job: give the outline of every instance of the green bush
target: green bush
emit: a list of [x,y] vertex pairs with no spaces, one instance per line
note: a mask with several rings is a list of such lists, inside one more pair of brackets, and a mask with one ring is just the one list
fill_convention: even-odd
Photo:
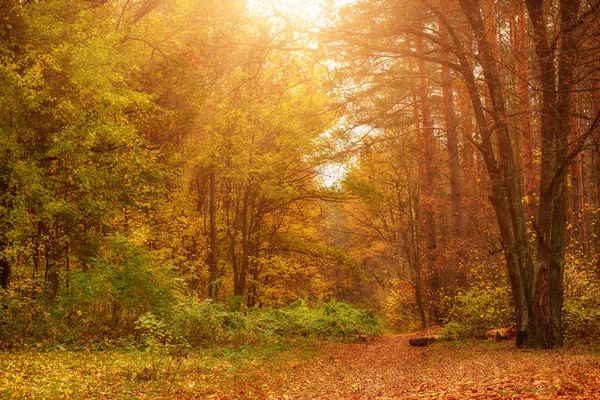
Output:
[[503,286],[495,287],[484,285],[470,289],[460,293],[454,298],[449,308],[449,313],[446,320],[445,329],[449,336],[456,336],[461,333],[482,330],[487,330],[512,325],[514,320],[511,292],[509,286]]
[[248,323],[248,318],[240,311],[230,311],[222,305],[215,303],[210,299],[199,302],[192,299],[187,299],[175,306],[172,313],[169,318],[169,322],[176,333],[187,340],[193,346],[205,346],[213,344],[252,342],[251,334],[252,328]]
[[204,346],[226,343],[236,345],[270,344],[297,337],[331,340],[342,340],[356,337],[355,328],[363,335],[378,336],[381,332],[380,321],[374,313],[357,309],[343,302],[331,302],[318,305],[312,309],[301,300],[287,307],[264,311],[256,309],[245,312],[237,307],[226,308],[209,300],[200,303],[192,301],[181,303],[173,316],[172,322],[173,330],[183,337],[193,346]]
[[589,342],[600,339],[600,279],[590,266],[582,265],[573,257],[568,255],[565,274],[565,298],[563,312],[563,320],[566,340]]
[[331,302],[318,305],[314,308],[309,308],[303,301],[299,301],[286,308],[273,310],[264,316],[264,321],[270,325],[276,334],[285,337],[299,336],[326,339],[342,339],[356,336],[355,329],[365,335],[376,336],[382,333],[379,319],[371,312],[357,309],[344,302]]
[[0,339],[0,345],[3,347],[19,347],[28,341],[35,341],[43,339],[45,328],[50,317],[43,299],[43,286],[41,282],[36,281],[29,279],[24,279],[16,282],[6,289],[0,289]]
[[[103,254],[92,261],[86,271],[73,271],[68,275],[69,287],[62,287],[54,301],[49,301],[44,294],[44,282],[23,279],[13,283],[8,289],[0,290],[0,340],[0,344],[16,346],[15,338],[19,338],[19,343],[40,343],[84,344],[120,340],[131,344],[140,338],[135,324],[141,316],[149,312],[161,318],[171,313],[178,300],[182,298],[181,291],[169,268],[157,266],[147,251],[124,240],[115,240],[104,250]],[[67,282],[67,277],[62,275],[60,282]]]
[[365,335],[377,336],[381,331],[379,319],[371,312],[357,309],[343,302],[329,302],[310,307],[300,300],[284,308],[263,310],[245,307],[242,297],[234,296],[222,305],[209,300],[198,301],[195,294],[185,294],[185,288],[173,277],[169,268],[157,264],[149,252],[124,240],[115,240],[82,271],[72,271],[69,275],[69,288],[62,287],[53,302],[45,298],[42,283],[22,280],[5,290],[0,290],[0,344],[15,346],[15,338],[20,338],[22,343],[38,343],[79,345],[132,345],[149,346],[149,341],[177,342],[192,346],[271,344],[298,337],[332,340],[342,340],[356,337],[355,330]]
[[172,276],[170,269],[155,265],[150,254],[146,251],[125,241],[115,241],[103,256],[95,258],[92,265],[87,271],[74,272],[70,276],[70,287],[68,291],[63,290],[57,299],[57,306],[53,310],[56,319],[60,320],[69,331],[61,334],[68,333],[75,341],[82,337],[93,338],[117,338],[135,340],[138,335],[134,325],[141,316],[149,312],[160,317],[168,314],[180,295],[179,290]]

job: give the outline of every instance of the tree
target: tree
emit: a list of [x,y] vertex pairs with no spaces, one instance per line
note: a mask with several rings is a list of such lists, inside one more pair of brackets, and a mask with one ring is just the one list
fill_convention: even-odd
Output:
[[[582,146],[569,152],[569,134],[571,130],[571,99],[575,76],[582,54],[578,35],[599,11],[597,5],[588,5],[584,11],[578,1],[562,1],[557,4],[559,23],[551,25],[543,2],[526,1],[530,24],[529,31],[533,36],[540,83],[541,121],[539,204],[535,233],[529,232],[523,202],[521,163],[514,142],[515,135],[509,123],[511,112],[507,107],[507,80],[503,77],[510,74],[499,60],[504,51],[496,37],[509,30],[510,26],[498,32],[493,30],[491,5],[488,1],[461,0],[455,5],[456,11],[442,10],[439,4],[426,1],[412,7],[404,7],[384,1],[366,4],[354,10],[354,27],[342,28],[343,37],[331,31],[326,38],[360,49],[373,59],[377,58],[383,62],[403,57],[416,58],[419,63],[432,63],[451,68],[463,79],[471,104],[472,112],[479,129],[479,139],[471,141],[483,157],[490,182],[490,201],[494,209],[516,308],[517,322],[517,346],[550,347],[562,344],[561,310],[562,306],[562,280],[566,242],[567,166]],[[581,146],[597,126],[597,117],[587,116],[591,122],[577,141]],[[414,40],[417,44],[422,40],[431,43],[435,50],[428,52],[421,46],[411,46]],[[368,22],[369,29],[361,30],[361,22]],[[531,245],[532,234],[537,243],[534,249]],[[475,47],[476,54],[469,51],[471,45]],[[446,52],[452,53],[452,59],[447,58]],[[496,25],[505,21],[497,18]],[[481,79],[475,75],[481,70]]]

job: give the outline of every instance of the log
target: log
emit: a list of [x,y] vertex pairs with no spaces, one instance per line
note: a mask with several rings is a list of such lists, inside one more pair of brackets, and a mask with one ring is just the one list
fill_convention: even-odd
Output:
[[509,340],[514,338],[516,334],[516,329],[514,325],[509,327],[505,328],[491,330],[486,332],[486,338],[489,340],[493,340],[497,342],[504,340]]
[[483,330],[473,330],[465,332],[462,332],[458,334],[457,339],[461,340],[468,339],[480,339],[482,340],[487,338],[486,333],[487,335],[487,331],[485,329]]
[[412,346],[423,347],[435,342],[443,338],[443,336],[439,335],[430,335],[428,336],[417,337],[411,338],[409,340],[409,344]]

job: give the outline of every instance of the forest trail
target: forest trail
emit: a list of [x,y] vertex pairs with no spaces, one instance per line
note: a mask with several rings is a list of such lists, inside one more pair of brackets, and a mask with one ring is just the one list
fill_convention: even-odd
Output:
[[513,342],[494,343],[470,341],[463,343],[439,343],[423,348],[409,347],[407,335],[389,335],[370,343],[336,344],[330,345],[326,355],[297,364],[258,373],[250,383],[238,382],[234,391],[217,398],[323,399],[511,399],[540,398],[589,399],[600,398],[600,357],[597,352],[593,353],[575,348],[559,350],[516,350]]
[[[600,399],[600,347],[570,347],[552,350],[516,350],[513,342],[494,343],[472,340],[461,342],[439,342],[423,348],[408,346],[409,335],[386,335],[371,343],[323,344],[313,343],[286,345],[286,349],[255,348],[215,349],[200,353],[193,352],[175,369],[170,368],[171,362],[163,358],[160,367],[155,363],[161,358],[146,352],[128,351],[107,351],[29,350],[0,353],[0,399],[158,399],[181,400],[204,399],[224,400],[235,399],[303,400],[440,399]],[[156,368],[156,377],[149,376],[153,364]]]

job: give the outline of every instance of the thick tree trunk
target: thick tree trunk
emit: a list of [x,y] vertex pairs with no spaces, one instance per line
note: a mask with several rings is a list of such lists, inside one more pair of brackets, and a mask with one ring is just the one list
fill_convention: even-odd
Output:
[[580,5],[578,0],[564,0],[560,2],[559,13],[560,48],[558,59],[558,72],[553,47],[549,44],[550,36],[547,30],[543,0],[526,0],[528,12],[533,25],[536,54],[542,88],[542,143],[541,154],[540,201],[538,215],[538,260],[539,268],[536,275],[536,285],[534,305],[536,335],[529,345],[550,348],[563,343],[562,318],[564,262],[566,251],[566,217],[568,200],[567,181],[567,169],[568,141],[571,129],[570,124],[571,103],[576,47],[573,26],[577,19]]
[[562,0],[560,9],[561,43],[558,64],[557,123],[555,143],[554,175],[554,204],[552,210],[552,251],[549,272],[549,303],[553,345],[563,345],[562,311],[564,299],[563,281],[567,241],[567,224],[568,194],[567,174],[568,170],[567,160],[569,153],[569,139],[571,132],[571,115],[574,79],[574,73],[576,66],[576,50],[577,46],[574,32],[569,30],[577,22],[580,5],[580,0]]
[[548,43],[548,36],[542,0],[526,0],[528,13],[533,25],[535,49],[542,91],[541,126],[541,161],[539,193],[540,197],[537,222],[538,230],[538,267],[536,271],[536,284],[534,300],[535,331],[529,341],[529,345],[549,348],[553,346],[550,323],[549,287],[550,263],[552,248],[551,238],[553,201],[551,184],[554,174],[554,164],[555,126],[557,119],[556,112],[555,84],[556,76],[553,52]]
[[[460,0],[460,4],[477,40],[478,51],[492,107],[491,114],[494,120],[493,126],[487,119],[472,68],[465,53],[461,51],[462,45],[458,36],[450,27],[442,14],[437,14],[448,29],[454,43],[463,75],[481,135],[481,141],[476,144],[484,159],[491,183],[490,200],[495,212],[499,228],[513,294],[517,319],[517,345],[522,347],[529,337],[531,309],[532,266],[533,262],[527,238],[527,234],[522,205],[522,193],[519,174],[516,169],[515,156],[507,123],[507,116],[501,82],[491,47],[481,14],[479,3],[475,0]],[[496,148],[491,139],[496,136],[498,156],[496,158]]]
[[[571,95],[577,46],[575,40],[580,0],[563,0],[559,2],[558,67],[555,62],[555,50],[547,26],[549,19],[545,14],[544,0],[525,0],[529,17],[532,23],[536,57],[541,85],[541,171],[539,191],[540,197],[537,224],[537,259],[534,263],[525,221],[521,173],[510,134],[503,84],[497,62],[494,33],[484,22],[480,0],[458,0],[476,39],[478,57],[488,91],[491,108],[485,112],[474,74],[459,37],[439,10],[434,10],[451,36],[481,134],[481,142],[475,143],[484,158],[492,186],[490,200],[495,211],[499,227],[517,314],[516,335],[517,347],[551,347],[562,344],[562,332],[561,313],[563,301],[563,282],[566,236],[568,145],[570,126]],[[487,120],[486,113],[493,117],[493,124]],[[484,1],[483,7],[490,6]]]

